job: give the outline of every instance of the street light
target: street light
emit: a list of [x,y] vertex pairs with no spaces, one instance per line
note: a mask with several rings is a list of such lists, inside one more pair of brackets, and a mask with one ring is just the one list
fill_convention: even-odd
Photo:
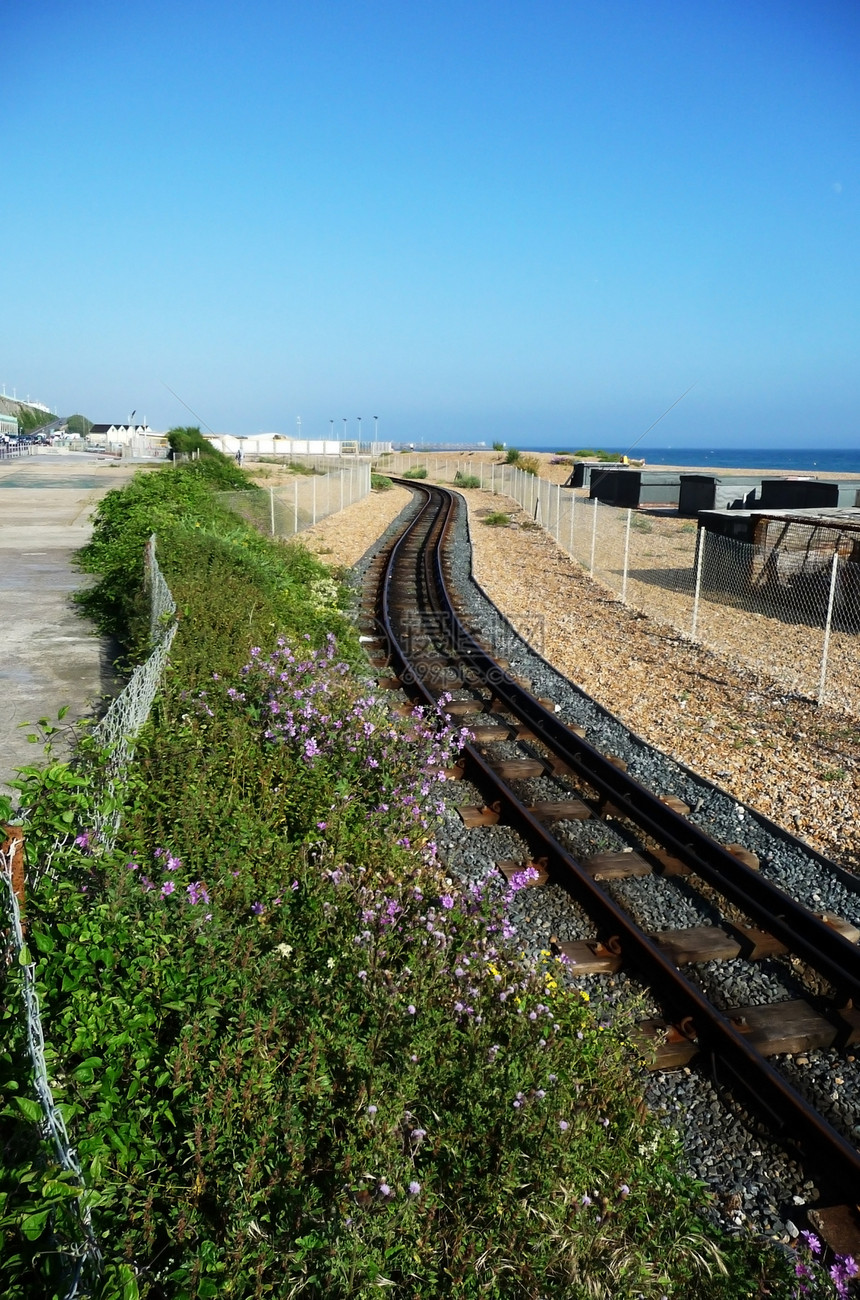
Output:
[[347,417],[343,417],[343,424],[344,428],[343,433],[343,441],[346,442],[347,426]]
[[373,418],[374,422],[374,442],[378,442],[378,416],[374,414]]
[[361,425],[362,417],[357,417],[358,425],[358,435],[359,449],[361,444]]
[[333,431],[334,421],[332,417],[330,420],[330,437],[333,442],[334,439],[334,435]]

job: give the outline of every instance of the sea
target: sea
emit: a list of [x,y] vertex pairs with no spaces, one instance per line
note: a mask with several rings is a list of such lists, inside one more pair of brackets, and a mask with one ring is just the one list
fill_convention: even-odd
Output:
[[[829,449],[719,448],[682,448],[678,447],[648,448],[640,446],[627,453],[631,458],[644,459],[647,467],[665,465],[744,469],[764,469],[789,473],[825,473],[835,475],[860,473],[860,449]],[[537,451],[558,451],[558,445],[532,448]],[[624,448],[607,448],[603,449],[624,452]]]

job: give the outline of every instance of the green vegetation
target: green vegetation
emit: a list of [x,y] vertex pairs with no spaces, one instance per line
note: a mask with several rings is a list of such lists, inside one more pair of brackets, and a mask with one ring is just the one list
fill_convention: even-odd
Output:
[[596,459],[602,462],[609,463],[615,463],[620,462],[623,458],[623,453],[609,452],[603,450],[581,449],[572,453],[575,457],[580,458]]
[[19,432],[28,433],[36,431],[43,426],[52,422],[57,418],[55,414],[32,408],[22,404],[18,409],[17,416]]
[[288,465],[289,470],[296,475],[307,476],[315,476],[324,475],[324,471],[318,469],[312,466],[306,465],[300,462],[290,461]]
[[19,785],[28,820],[28,926],[48,1044],[52,1087],[72,1132],[88,1188],[84,1194],[40,1137],[28,1069],[17,966],[7,972],[0,1018],[0,1243],[6,1300],[67,1295],[63,1260],[80,1240],[77,1207],[88,1205],[104,1262],[101,1276],[81,1279],[93,1300],[202,1300],[297,1296],[368,1300],[384,1289],[396,1300],[519,1300],[551,1294],[567,1300],[688,1300],[789,1295],[791,1264],[752,1244],[726,1244],[723,1257],[695,1211],[695,1187],[679,1175],[677,1141],[644,1107],[625,1019],[595,1015],[565,963],[547,954],[531,969],[511,946],[508,909],[530,874],[459,889],[447,880],[433,852],[435,776],[462,742],[451,726],[393,716],[363,677],[357,636],[333,576],[299,544],[267,540],[221,508],[210,490],[233,465],[202,458],[141,476],[102,499],[81,565],[98,580],[82,602],[139,660],[146,651],[147,623],[140,557],[150,531],[181,616],[161,694],[138,742],[116,849],[92,831],[100,756],[85,742],[77,768],[56,762],[25,770]]
[[652,520],[641,514],[634,512],[631,517],[631,528],[644,534],[652,533],[654,526]]
[[68,430],[81,436],[86,436],[90,431],[92,427],[92,422],[86,417],[80,414],[74,414],[68,418],[66,422]]
[[520,456],[517,462],[517,467],[524,472],[534,476],[539,476],[540,466],[540,460],[535,456]]
[[402,477],[406,479],[417,480],[422,480],[427,478],[428,474],[426,467],[422,466],[416,466],[402,473]]
[[506,450],[506,446],[505,442],[496,441],[492,443],[492,450],[499,452]]
[[475,475],[468,474],[462,471],[457,471],[454,478],[454,486],[466,489],[473,489],[480,488],[481,484],[480,478]]
[[515,464],[519,461],[521,454],[520,450],[514,447],[512,447],[507,449],[505,457],[504,463],[509,464]]
[[371,474],[371,488],[375,491],[386,491],[391,489],[393,485],[391,478],[375,472]]
[[483,523],[488,526],[495,527],[506,527],[510,525],[511,521],[511,516],[507,513],[500,511],[490,512],[483,520]]

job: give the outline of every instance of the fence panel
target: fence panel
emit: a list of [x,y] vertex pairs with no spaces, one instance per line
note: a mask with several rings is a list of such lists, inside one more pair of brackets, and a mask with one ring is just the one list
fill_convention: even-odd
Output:
[[280,537],[290,537],[310,527],[316,522],[361,500],[370,493],[370,466],[368,461],[343,462],[341,468],[323,473],[297,475],[290,484],[277,487],[221,492],[217,494],[218,499],[247,523],[261,532]]

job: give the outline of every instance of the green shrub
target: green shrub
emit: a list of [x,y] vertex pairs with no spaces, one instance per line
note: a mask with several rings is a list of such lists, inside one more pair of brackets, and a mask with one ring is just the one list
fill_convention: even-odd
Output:
[[481,479],[477,476],[468,474],[458,470],[454,479],[454,486],[466,489],[474,489],[481,487]]
[[426,467],[422,466],[416,466],[411,469],[403,472],[402,477],[406,479],[417,480],[422,480],[427,478],[428,474]]
[[511,464],[515,464],[519,461],[521,454],[520,450],[514,447],[512,447],[507,449],[504,463]]
[[375,491],[387,491],[393,487],[393,482],[389,477],[376,473],[371,473],[371,488]]
[[521,456],[517,462],[517,467],[524,472],[537,477],[540,471],[540,460],[535,456]]
[[492,443],[492,449],[497,452],[505,451],[506,445],[504,442],[496,441]]
[[511,521],[511,516],[507,513],[499,511],[489,513],[483,520],[483,523],[488,526],[495,527],[506,527],[510,525]]

